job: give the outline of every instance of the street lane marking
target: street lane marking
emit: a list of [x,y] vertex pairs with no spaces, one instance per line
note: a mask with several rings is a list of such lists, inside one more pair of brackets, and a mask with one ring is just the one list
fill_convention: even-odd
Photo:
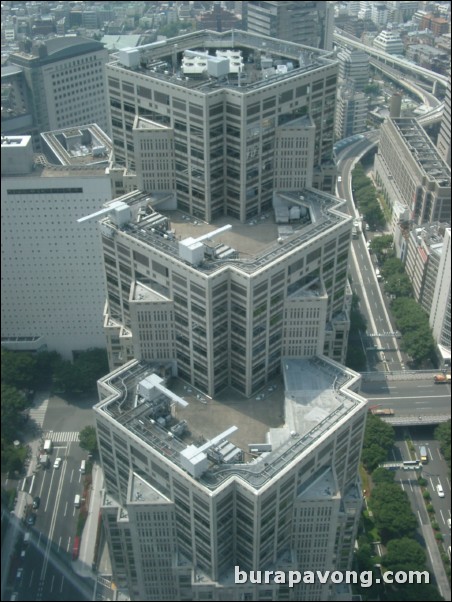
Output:
[[444,523],[445,525],[446,523],[446,522],[443,515],[441,508],[440,511],[441,517]]
[[[440,398],[445,397],[449,398],[451,396],[445,395],[437,395],[433,396],[401,396],[391,397],[391,399],[436,399]],[[379,397],[381,398],[372,397],[372,400],[386,400],[389,398],[387,397]]]

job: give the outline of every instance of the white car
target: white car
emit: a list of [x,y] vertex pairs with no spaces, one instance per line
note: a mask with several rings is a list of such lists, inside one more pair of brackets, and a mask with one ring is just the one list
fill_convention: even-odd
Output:
[[445,497],[444,491],[441,484],[438,484],[436,487],[436,489],[438,496],[442,498]]
[[60,467],[62,460],[62,458],[61,457],[57,457],[54,462],[53,466],[56,470],[57,469]]

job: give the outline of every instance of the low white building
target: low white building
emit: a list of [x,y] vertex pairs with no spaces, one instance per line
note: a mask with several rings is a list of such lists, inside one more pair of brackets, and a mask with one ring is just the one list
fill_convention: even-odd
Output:
[[111,186],[106,167],[111,147],[110,141],[96,125],[44,134],[42,138],[52,160],[42,155],[33,155],[30,136],[2,137],[1,226],[2,241],[1,252],[2,285],[1,324],[2,346],[14,350],[55,350],[68,359],[72,357],[72,351],[105,346],[103,331],[103,310],[105,294],[100,238],[95,222],[83,227],[77,224],[77,218],[101,208],[103,203],[111,199]]

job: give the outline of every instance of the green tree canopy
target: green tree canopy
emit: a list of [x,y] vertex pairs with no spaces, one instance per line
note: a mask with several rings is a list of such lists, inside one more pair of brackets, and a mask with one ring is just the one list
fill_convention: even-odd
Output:
[[408,570],[425,570],[426,555],[424,549],[415,540],[405,537],[400,539],[394,539],[388,542],[386,549],[386,553],[382,559],[382,564],[387,568],[394,571],[401,570],[405,570],[408,566]]
[[403,262],[399,259],[395,257],[392,257],[385,260],[381,270],[384,277],[387,278],[394,275],[404,275],[405,273]]
[[393,239],[392,235],[380,235],[382,236],[377,236],[373,238],[370,244],[370,247],[375,254],[380,255],[385,254],[392,249],[393,245]]
[[409,584],[407,583],[402,585],[396,585],[386,586],[387,595],[386,599],[395,602],[410,602],[414,601],[433,602],[439,602],[445,600],[440,594],[437,588],[429,584]]
[[437,440],[439,440],[440,444],[441,451],[443,455],[448,463],[449,467],[451,466],[451,421],[440,424],[435,430],[434,435]]
[[397,297],[410,297],[412,294],[412,285],[410,280],[408,276],[404,273],[400,274],[393,274],[387,277],[385,285],[385,291],[390,294],[394,295]]
[[28,405],[28,403],[24,395],[15,388],[2,383],[1,386],[1,437],[7,442],[11,442],[17,438],[17,433],[23,421],[23,415],[21,414]]
[[92,426],[87,426],[79,432],[79,439],[81,448],[86,450],[93,454],[96,454],[98,450],[96,429]]
[[374,487],[370,500],[370,505],[374,515],[375,523],[380,532],[383,541],[387,541],[392,538],[399,537],[410,536],[414,534],[417,524],[417,520],[411,509],[407,495],[397,484],[381,483]]
[[378,417],[369,413],[367,417],[361,460],[367,470],[372,471],[376,469],[378,465],[386,460],[389,449],[392,447],[395,435],[393,427],[387,424]]
[[394,483],[395,477],[395,472],[382,467],[380,467],[375,469],[372,473],[372,480],[375,485],[383,483]]
[[37,364],[36,357],[29,353],[21,352],[13,352],[1,349],[1,378],[2,382],[8,385],[13,386],[19,389],[33,389],[37,374]]

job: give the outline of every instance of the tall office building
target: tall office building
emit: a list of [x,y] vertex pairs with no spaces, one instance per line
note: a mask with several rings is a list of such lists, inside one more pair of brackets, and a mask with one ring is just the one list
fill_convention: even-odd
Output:
[[99,235],[94,223],[84,228],[77,226],[76,220],[88,212],[100,209],[105,201],[111,199],[111,185],[106,170],[111,149],[111,140],[95,125],[44,133],[42,145],[48,155],[34,156],[30,136],[1,137],[2,174],[1,179],[1,231],[2,235],[1,254],[2,283],[1,324],[2,345],[10,349],[34,351],[43,348],[57,351],[66,358],[72,358],[72,352],[92,347],[105,347],[102,325],[102,314],[105,301],[104,282]]
[[404,51],[404,47],[403,42],[400,37],[398,33],[391,30],[383,30],[373,41],[373,46],[377,49],[392,55],[403,55]]
[[237,31],[223,33],[202,32],[118,53],[118,57],[107,65],[108,90],[110,99],[111,119],[116,162],[135,171],[134,124],[136,115],[158,124],[174,142],[176,187],[179,207],[194,216],[209,222],[223,215],[230,215],[244,222],[271,209],[275,166],[275,139],[284,126],[286,132],[294,119],[308,115],[316,127],[312,177],[313,187],[333,193],[335,178],[335,168],[332,157],[337,69],[337,62],[330,53],[308,49],[300,45]]
[[365,401],[358,396],[359,376],[340,365],[345,356],[351,297],[347,276],[352,219],[341,211],[344,201],[311,186],[325,167],[332,141],[337,65],[326,52],[306,51],[305,47],[243,32],[204,32],[123,52],[107,68],[116,156],[136,173],[140,188],[105,204],[104,212],[86,216],[83,221],[99,218],[107,286],[107,300],[104,324],[112,372],[99,382],[100,403],[95,408],[99,446],[106,487],[102,503],[102,517],[117,585],[126,586],[132,599],[169,600],[333,599],[337,594],[330,584],[301,585],[235,583],[234,569],[349,569],[362,501],[358,472],[366,412]]
[[415,224],[420,225],[425,223],[438,221],[450,223],[451,215],[451,177],[450,168],[444,161],[424,130],[414,118],[388,118],[381,127],[380,142],[375,161],[376,182],[382,187],[386,200],[391,207],[398,201],[410,211],[409,219]]
[[451,160],[451,74],[449,71],[449,76],[445,99],[444,111],[437,143],[438,151],[446,163],[450,166]]
[[[116,154],[136,169],[139,181],[145,190],[119,198],[128,208],[120,220],[105,218],[102,223],[108,294],[105,323],[111,367],[134,357],[151,360],[159,347],[162,360],[177,357],[179,374],[211,395],[231,384],[247,396],[257,390],[271,374],[280,371],[280,355],[322,353],[343,362],[348,329],[347,267],[350,220],[337,214],[338,199],[310,188],[318,172],[323,150],[330,152],[337,63],[321,52],[306,65],[301,59],[302,47],[240,32],[221,34],[205,32],[186,36],[173,43],[152,45],[120,54],[119,60],[107,66]],[[139,293],[130,287],[137,282],[158,294],[155,301],[167,317],[157,340],[138,317]],[[311,334],[301,335],[307,313],[296,308],[310,297],[316,306],[309,323]],[[205,241],[221,228],[219,246]],[[121,229],[122,220],[135,234]],[[297,296],[297,290],[306,287],[306,293]],[[292,305],[283,307],[290,296]]]
[[358,470],[366,416],[366,401],[357,394],[360,376],[326,358],[283,359],[284,390],[280,384],[265,393],[273,398],[263,401],[260,394],[254,404],[233,393],[220,401],[203,397],[173,377],[173,363],[159,362],[151,367],[134,360],[98,381],[100,401],[95,407],[99,447],[106,488],[101,501],[102,521],[110,552],[115,583],[134,600],[342,600],[347,591],[338,592],[333,584],[301,583],[289,588],[288,583],[237,581],[235,567],[243,571],[344,570],[350,568],[362,502]]
[[244,1],[242,6],[244,27],[248,32],[290,41],[320,49],[332,50],[333,46],[334,18],[334,2],[324,1],[308,1],[304,2],[284,1]]
[[96,122],[103,131],[109,132],[108,110],[105,83],[105,64],[109,54],[101,43],[75,36],[54,38],[34,44],[30,42],[22,43],[21,50],[10,55],[9,63],[22,69],[32,104],[33,127],[24,129],[21,133],[34,135],[39,137],[39,133]]

